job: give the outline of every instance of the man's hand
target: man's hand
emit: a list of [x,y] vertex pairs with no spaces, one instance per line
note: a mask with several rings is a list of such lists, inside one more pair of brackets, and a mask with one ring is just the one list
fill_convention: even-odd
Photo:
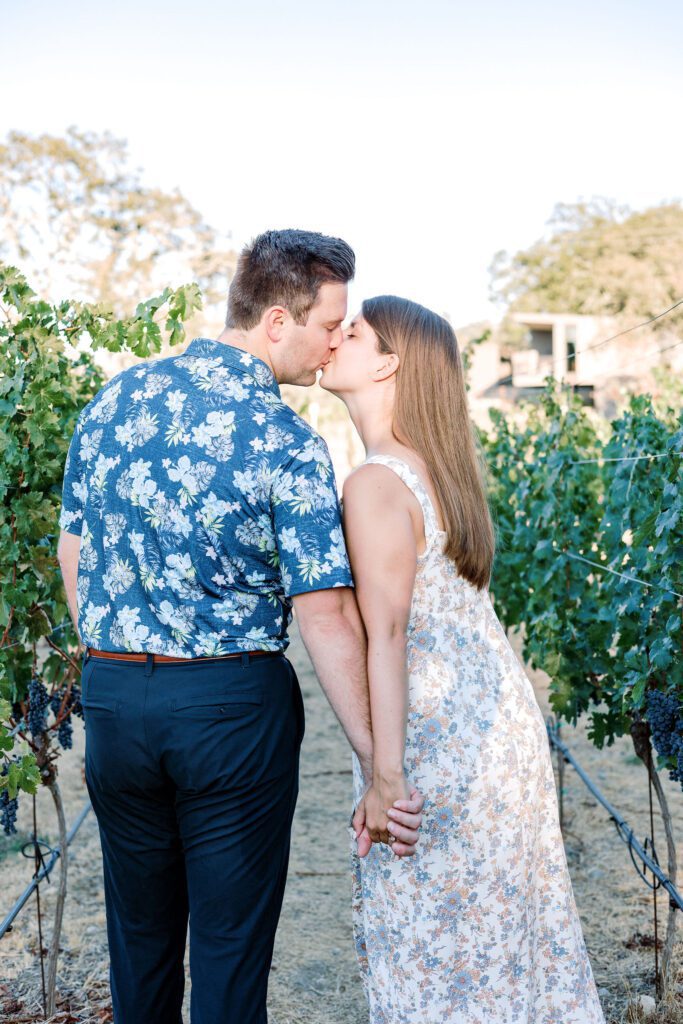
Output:
[[[395,836],[395,841],[390,844],[393,853],[400,858],[415,855],[425,798],[417,789],[411,786],[409,797],[397,800],[389,810],[386,832]],[[352,822],[356,836],[358,855],[364,858],[369,852],[373,841],[366,823],[366,799],[370,792],[369,789],[356,809]]]
[[389,821],[387,814],[387,809],[393,806],[395,802],[409,799],[410,788],[403,772],[399,771],[388,776],[374,774],[372,783],[365,795],[365,825],[373,842],[392,843],[394,840],[387,828]]

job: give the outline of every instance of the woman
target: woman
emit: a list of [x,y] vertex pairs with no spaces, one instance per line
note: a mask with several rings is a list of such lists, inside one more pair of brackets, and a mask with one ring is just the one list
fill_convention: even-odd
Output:
[[[545,725],[530,684],[511,649],[489,599],[488,586],[494,550],[493,532],[468,412],[461,360],[454,332],[445,320],[411,301],[387,296],[366,301],[324,370],[321,385],[344,400],[369,456],[344,484],[345,528],[359,604],[368,635],[368,670],[374,744],[373,780],[365,799],[366,824],[374,843],[366,859],[354,855],[354,911],[358,953],[373,1024],[503,1024],[593,1024],[604,1021],[583,939],[566,864]],[[392,807],[407,795],[412,783],[427,797],[417,855],[404,859],[393,856],[390,844],[410,817]],[[355,763],[355,800],[363,796],[363,778]]]

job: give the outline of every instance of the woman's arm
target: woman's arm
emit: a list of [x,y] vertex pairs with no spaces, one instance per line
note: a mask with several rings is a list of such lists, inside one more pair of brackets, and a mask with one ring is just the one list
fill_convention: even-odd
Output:
[[373,841],[389,842],[387,810],[398,800],[405,800],[411,792],[403,771],[408,695],[406,659],[406,629],[410,614],[417,561],[415,534],[409,507],[410,493],[393,471],[378,464],[360,467],[344,484],[344,527],[360,611],[363,618],[368,640],[368,678],[373,739],[373,782],[365,800],[366,824]]

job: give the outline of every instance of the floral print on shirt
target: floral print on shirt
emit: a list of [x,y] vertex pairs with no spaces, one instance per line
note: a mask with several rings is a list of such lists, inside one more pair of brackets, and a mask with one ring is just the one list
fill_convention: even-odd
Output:
[[158,653],[180,657],[216,656],[243,650],[285,650],[293,596],[308,591],[352,585],[333,470],[325,442],[282,401],[276,380],[266,363],[234,347],[206,339],[195,339],[183,354],[135,365],[109,382],[80,414],[66,460],[60,527],[81,538],[77,587],[79,629],[84,644],[109,651]]

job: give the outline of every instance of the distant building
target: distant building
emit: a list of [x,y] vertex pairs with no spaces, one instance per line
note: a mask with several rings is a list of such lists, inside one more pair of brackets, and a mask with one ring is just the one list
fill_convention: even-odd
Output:
[[683,346],[675,347],[676,335],[658,335],[646,328],[623,334],[623,325],[614,318],[587,316],[565,313],[518,312],[509,314],[509,320],[526,331],[523,347],[511,351],[500,363],[500,372],[496,381],[482,388],[471,385],[472,405],[510,407],[523,399],[534,399],[544,387],[546,378],[553,377],[572,387],[578,395],[604,415],[613,416],[625,390],[644,391],[653,389],[652,368],[668,364],[677,372],[683,372]]
[[509,319],[527,330],[527,347],[510,353],[510,386],[519,392],[544,388],[545,379],[551,376],[574,387],[588,404],[593,404],[595,387],[605,373],[609,374],[614,366],[614,350],[590,349],[599,336],[605,338],[619,330],[610,319],[568,314],[528,313],[513,313]]

